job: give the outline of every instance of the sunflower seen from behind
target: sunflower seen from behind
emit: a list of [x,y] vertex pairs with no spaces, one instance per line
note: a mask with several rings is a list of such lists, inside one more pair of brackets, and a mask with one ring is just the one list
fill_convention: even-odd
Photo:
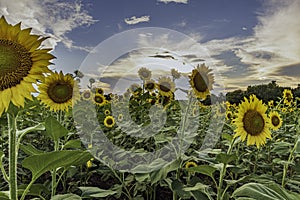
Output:
[[54,72],[50,74],[50,75],[46,77],[44,83],[40,84],[38,88],[40,92],[38,96],[38,98],[47,108],[48,106],[51,111],[68,111],[69,107],[72,107],[73,104],[80,99],[77,80],[76,82],[71,74],[68,74],[64,75],[61,70],[58,74],[58,72]]
[[47,38],[36,35],[30,35],[31,30],[30,28],[21,30],[21,23],[14,25],[15,26],[8,24],[5,18],[1,16],[0,21],[0,100],[1,98],[0,107],[0,117],[4,111],[7,111],[11,101],[16,107],[24,107],[25,98],[31,100],[32,100],[31,93],[36,92],[36,91],[32,84],[44,79],[44,73],[52,72],[47,67],[51,64],[50,60],[56,58],[48,52],[53,49],[41,49],[40,47],[42,42]]
[[275,111],[271,111],[269,114],[270,121],[271,127],[274,130],[278,130],[282,125],[282,121],[281,117],[278,112]]
[[194,94],[197,98],[204,99],[210,94],[210,90],[212,90],[213,89],[214,77],[212,73],[211,74],[212,70],[205,66],[205,64],[201,64],[203,65],[198,65],[197,68],[196,68],[192,70],[192,75],[188,78],[190,78],[190,81],[189,81],[192,88]]
[[256,144],[258,148],[266,143],[267,138],[271,139],[270,124],[270,120],[266,114],[267,106],[264,105],[261,100],[258,99],[255,95],[251,95],[249,99],[245,98],[243,102],[239,105],[238,109],[237,118],[232,121],[236,126],[234,138],[239,137],[241,138],[241,141],[245,141],[247,138],[247,146]]

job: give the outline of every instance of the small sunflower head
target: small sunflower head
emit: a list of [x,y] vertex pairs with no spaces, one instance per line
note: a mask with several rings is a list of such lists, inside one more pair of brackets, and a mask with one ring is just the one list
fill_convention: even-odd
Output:
[[286,88],[283,92],[284,103],[289,106],[292,104],[293,100],[293,94],[291,90],[287,89]]
[[151,74],[152,75],[150,70],[144,67],[143,67],[139,69],[138,72],[139,77],[143,80],[149,80],[151,78]]
[[104,120],[104,125],[109,128],[112,128],[114,126],[115,122],[115,121],[114,117],[110,116],[107,116]]
[[95,88],[95,94],[97,94],[104,95],[104,91],[103,88]]
[[199,64],[196,69],[193,69],[192,74],[190,77],[190,81],[189,81],[194,93],[197,98],[206,99],[206,98],[209,94],[212,89],[212,86],[214,82],[214,77],[212,73],[211,74],[212,70],[207,67],[203,64],[200,66]]
[[274,101],[272,100],[271,99],[268,103],[269,108],[270,107],[273,107],[274,105]]
[[156,88],[156,84],[154,80],[149,80],[145,81],[145,82],[144,86],[146,90],[150,92],[154,90]]
[[93,98],[94,103],[98,106],[102,106],[106,104],[107,100],[106,99],[103,95],[94,95]]
[[269,113],[269,115],[271,127],[274,130],[278,130],[282,125],[282,120],[278,112],[274,111],[273,111]]
[[93,95],[92,96],[92,92],[88,89],[86,90],[85,90],[81,92],[81,96],[82,100],[91,100]]
[[187,163],[186,161],[185,168],[187,169],[193,167],[197,167],[198,166],[196,162],[192,161],[188,161]]
[[110,110],[106,109],[104,112],[105,115],[110,115],[111,111],[110,113]]
[[175,85],[173,81],[168,77],[162,77],[160,78],[159,78],[157,86],[158,89],[160,94],[163,96],[172,96],[175,90]]

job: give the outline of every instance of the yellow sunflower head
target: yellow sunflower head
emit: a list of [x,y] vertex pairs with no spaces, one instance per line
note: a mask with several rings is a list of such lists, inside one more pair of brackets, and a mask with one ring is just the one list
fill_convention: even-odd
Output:
[[270,120],[267,116],[265,112],[266,112],[267,108],[255,95],[250,95],[250,102],[246,97],[244,102],[239,105],[237,117],[233,122],[236,126],[234,138],[240,136],[243,142],[247,137],[247,146],[256,144],[258,148],[266,143],[266,138],[271,139],[270,124]]
[[60,110],[64,111],[64,110],[68,111],[68,108],[74,104],[80,97],[78,87],[78,83],[74,79],[72,75],[68,74],[64,75],[60,70],[60,73],[56,72],[52,73],[48,76],[45,79],[44,83],[40,84],[38,88],[39,88],[40,94],[39,92],[38,98],[43,104],[50,108],[50,110],[55,111],[55,112]]
[[152,75],[150,70],[144,67],[143,67],[138,70],[138,74],[142,80],[149,80],[151,78],[151,74]]
[[42,38],[37,35],[30,35],[31,29],[25,29],[21,30],[21,23],[14,25],[14,26],[7,23],[6,19],[2,16],[0,19],[0,100],[1,98],[0,107],[0,117],[5,110],[6,112],[11,101],[16,107],[24,107],[25,98],[32,100],[31,92],[36,92],[32,84],[37,82],[37,80],[44,80],[44,73],[52,72],[48,68],[51,59],[56,58],[47,52],[53,49],[40,49],[41,44],[46,38]]
[[95,88],[95,94],[105,95],[104,94],[104,90],[101,88]]
[[81,97],[83,100],[91,100],[93,96],[92,92],[88,89],[83,91],[82,90]]
[[105,96],[98,94],[97,94],[93,96],[93,102],[98,106],[102,106],[106,104],[107,102],[106,98],[105,97]]
[[154,90],[156,88],[156,84],[154,80],[149,80],[145,81],[145,82],[144,86],[146,90],[150,92]]
[[104,113],[106,115],[110,115],[110,110],[105,110]]
[[292,104],[293,100],[293,96],[292,91],[288,89],[284,89],[283,93],[284,103],[289,106]]
[[173,81],[168,77],[163,77],[159,78],[157,86],[159,93],[163,96],[168,96],[166,97],[172,96],[175,90],[175,85]]
[[278,130],[282,125],[282,120],[278,112],[274,111],[273,111],[269,113],[269,115],[271,127],[274,130]]
[[186,161],[185,168],[187,169],[192,167],[196,167],[199,166],[195,163],[197,162],[192,161],[188,161],[187,163]]
[[181,76],[180,72],[179,72],[175,69],[171,69],[171,74],[174,79],[179,79]]
[[112,128],[114,126],[115,122],[115,121],[114,117],[110,116],[107,116],[104,120],[104,125],[109,128]]
[[211,74],[212,70],[205,66],[205,64],[200,65],[202,66],[198,65],[197,68],[192,70],[192,74],[190,77],[190,81],[189,81],[194,93],[197,98],[206,99],[213,87],[212,86],[214,82],[214,77],[212,73]]

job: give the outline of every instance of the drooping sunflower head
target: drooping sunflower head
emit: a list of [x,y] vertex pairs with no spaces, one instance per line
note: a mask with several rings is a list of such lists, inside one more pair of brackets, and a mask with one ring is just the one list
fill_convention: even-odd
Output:
[[82,90],[81,97],[83,100],[91,100],[93,98],[93,94],[92,94],[91,90],[87,89],[83,91]]
[[114,126],[115,122],[115,121],[114,117],[110,116],[107,116],[104,120],[104,125],[109,128],[112,128]]
[[166,97],[172,96],[175,90],[175,85],[173,81],[168,77],[163,77],[159,78],[157,86],[159,93],[163,96],[168,96]]
[[175,68],[171,69],[171,74],[174,79],[179,79],[181,76],[180,72],[179,72],[175,69],[173,69]]
[[273,111],[269,113],[269,115],[271,127],[274,130],[278,130],[282,125],[282,120],[278,112],[274,111]]
[[138,72],[139,77],[143,80],[149,80],[151,78],[151,74],[152,75],[150,70],[144,67],[143,67],[139,69]]
[[100,106],[102,106],[106,104],[107,102],[106,98],[105,97],[105,96],[98,94],[96,94],[95,96],[94,94],[93,101],[95,104],[95,105]]
[[188,161],[187,163],[186,161],[185,168],[187,169],[192,167],[196,167],[199,166],[195,163],[197,162],[192,161]]
[[212,70],[205,66],[205,64],[200,65],[202,66],[198,65],[197,68],[192,70],[192,74],[190,77],[190,84],[194,93],[197,98],[206,99],[213,87],[214,79],[214,77],[212,73],[211,74]]
[[293,95],[291,90],[287,89],[286,88],[283,92],[284,104],[285,102],[285,104],[290,106],[292,104],[293,100]]
[[64,75],[60,70],[59,74],[58,72],[54,72],[50,74],[50,75],[46,77],[44,83],[40,84],[38,88],[40,92],[38,96],[38,100],[39,98],[43,104],[50,108],[50,110],[55,111],[55,112],[60,110],[64,111],[64,110],[68,111],[68,108],[74,104],[80,97],[78,88],[78,84],[70,74],[68,74]]
[[156,88],[156,84],[154,80],[149,80],[145,81],[145,82],[144,86],[146,90],[150,92],[154,90]]
[[267,108],[255,95],[251,95],[249,99],[245,98],[245,100],[239,105],[237,117],[233,122],[236,126],[234,138],[240,136],[243,142],[247,137],[247,146],[256,144],[258,148],[266,143],[266,138],[272,139],[271,138],[270,125],[270,121],[265,112],[266,112]]
[[30,35],[31,29],[25,29],[21,30],[21,23],[14,25],[15,26],[8,24],[5,18],[1,16],[0,21],[0,97],[1,101],[0,106],[0,116],[2,115],[3,111],[8,109],[10,102],[11,102],[18,107],[24,107],[25,98],[32,100],[31,92],[36,92],[32,84],[44,79],[44,73],[52,72],[48,68],[51,59],[56,58],[47,52],[53,49],[40,49],[41,44],[46,38],[42,38],[37,35]]

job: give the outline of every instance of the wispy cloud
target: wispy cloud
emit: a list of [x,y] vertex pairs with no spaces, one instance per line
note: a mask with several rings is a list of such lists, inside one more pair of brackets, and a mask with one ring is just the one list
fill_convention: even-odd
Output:
[[0,0],[0,15],[4,15],[7,19],[9,23],[13,23],[14,24],[22,21],[22,25],[25,27],[32,27],[35,34],[40,34],[52,37],[43,44],[47,46],[54,48],[57,44],[61,42],[68,48],[74,48],[88,51],[91,49],[87,47],[78,46],[66,35],[74,29],[78,27],[85,26],[89,26],[96,22],[88,13],[83,7],[83,5],[79,1],[75,1],[62,2],[58,0],[46,0],[42,1],[36,0],[8,1],[4,0]]
[[188,0],[158,0],[158,2],[162,2],[166,4],[171,2],[180,3],[187,4],[188,2]]
[[143,16],[139,17],[133,16],[129,18],[125,18],[124,20],[126,24],[131,25],[132,25],[144,22],[149,22],[150,20],[150,16],[148,15]]

